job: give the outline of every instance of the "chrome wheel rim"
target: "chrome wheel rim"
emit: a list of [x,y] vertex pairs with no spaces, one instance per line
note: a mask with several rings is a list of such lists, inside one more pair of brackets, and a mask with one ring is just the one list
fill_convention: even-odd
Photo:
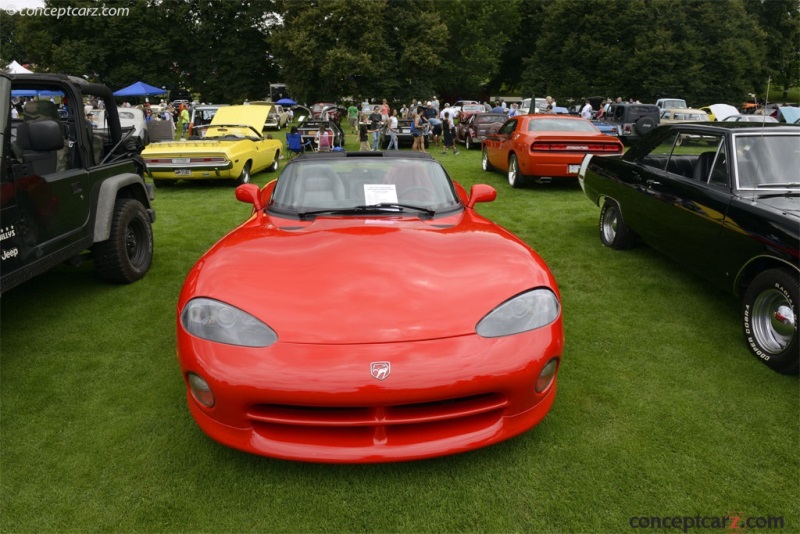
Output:
[[486,151],[484,149],[482,157],[482,167],[484,171],[488,170],[488,155]]
[[517,177],[517,163],[515,158],[512,158],[509,163],[508,177],[508,181],[511,186],[515,184]]
[[614,208],[609,208],[606,213],[603,219],[603,234],[606,242],[611,243],[613,242],[616,236],[619,216],[617,210]]
[[752,316],[752,326],[754,335],[760,347],[770,354],[779,354],[786,350],[791,343],[795,335],[797,317],[789,301],[784,293],[775,289],[767,289],[759,294],[754,301]]

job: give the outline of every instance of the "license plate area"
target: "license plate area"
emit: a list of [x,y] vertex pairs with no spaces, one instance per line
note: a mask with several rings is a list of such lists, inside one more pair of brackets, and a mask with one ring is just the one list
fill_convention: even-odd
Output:
[[176,176],[191,176],[192,171],[190,170],[192,169],[175,169],[175,171],[174,172]]

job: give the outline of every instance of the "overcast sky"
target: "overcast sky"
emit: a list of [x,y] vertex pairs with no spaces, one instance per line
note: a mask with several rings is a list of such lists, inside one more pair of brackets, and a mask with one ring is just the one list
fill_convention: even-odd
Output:
[[0,9],[5,10],[14,9],[14,10],[26,8],[44,7],[44,0],[0,0]]

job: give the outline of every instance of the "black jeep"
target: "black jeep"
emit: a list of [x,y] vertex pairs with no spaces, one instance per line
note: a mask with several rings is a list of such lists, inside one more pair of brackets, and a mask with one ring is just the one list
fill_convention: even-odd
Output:
[[617,128],[617,134],[621,141],[626,142],[636,141],[660,124],[660,110],[657,105],[650,104],[628,103],[613,103],[605,115],[603,120],[608,124],[612,125]]
[[[113,95],[108,88],[78,78],[54,74],[0,74],[0,294],[57,265],[66,262],[76,265],[86,258],[93,259],[98,276],[110,282],[129,283],[142,278],[150,268],[153,255],[152,223],[156,218],[150,202],[154,197],[152,187],[143,180],[144,164],[139,155],[143,147],[131,128],[125,130],[121,128]],[[84,98],[104,103],[108,128],[96,128],[84,113]]]

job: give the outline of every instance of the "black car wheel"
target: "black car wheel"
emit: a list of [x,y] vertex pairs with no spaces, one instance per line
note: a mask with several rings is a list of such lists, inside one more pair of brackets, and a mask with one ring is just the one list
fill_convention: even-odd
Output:
[[143,205],[137,200],[129,198],[117,199],[115,205],[109,237],[107,240],[95,244],[92,250],[98,275],[105,280],[118,283],[130,283],[140,279],[147,273],[152,262],[153,252],[153,233],[149,217]]
[[792,275],[784,269],[769,269],[754,278],[745,291],[742,303],[742,319],[744,335],[751,352],[769,367],[778,372],[788,374],[797,374],[800,369],[800,351],[798,351],[798,334],[797,311],[800,300],[800,283],[796,274]]
[[249,161],[245,163],[245,164],[239,177],[237,178],[236,183],[238,185],[246,184],[250,182],[250,178],[251,162]]
[[636,239],[635,234],[628,228],[623,219],[619,205],[613,200],[607,199],[604,204],[600,214],[599,225],[600,240],[605,246],[619,250],[629,249],[634,246]]
[[488,172],[492,170],[493,168],[490,163],[489,161],[488,154],[486,147],[483,147],[482,152],[482,170]]
[[513,188],[519,188],[523,187],[525,181],[525,177],[521,173],[516,155],[512,154],[510,157],[508,167],[508,181],[509,185]]
[[465,146],[466,150],[470,150],[472,149],[474,144],[472,141],[470,136],[468,134],[465,140]]

